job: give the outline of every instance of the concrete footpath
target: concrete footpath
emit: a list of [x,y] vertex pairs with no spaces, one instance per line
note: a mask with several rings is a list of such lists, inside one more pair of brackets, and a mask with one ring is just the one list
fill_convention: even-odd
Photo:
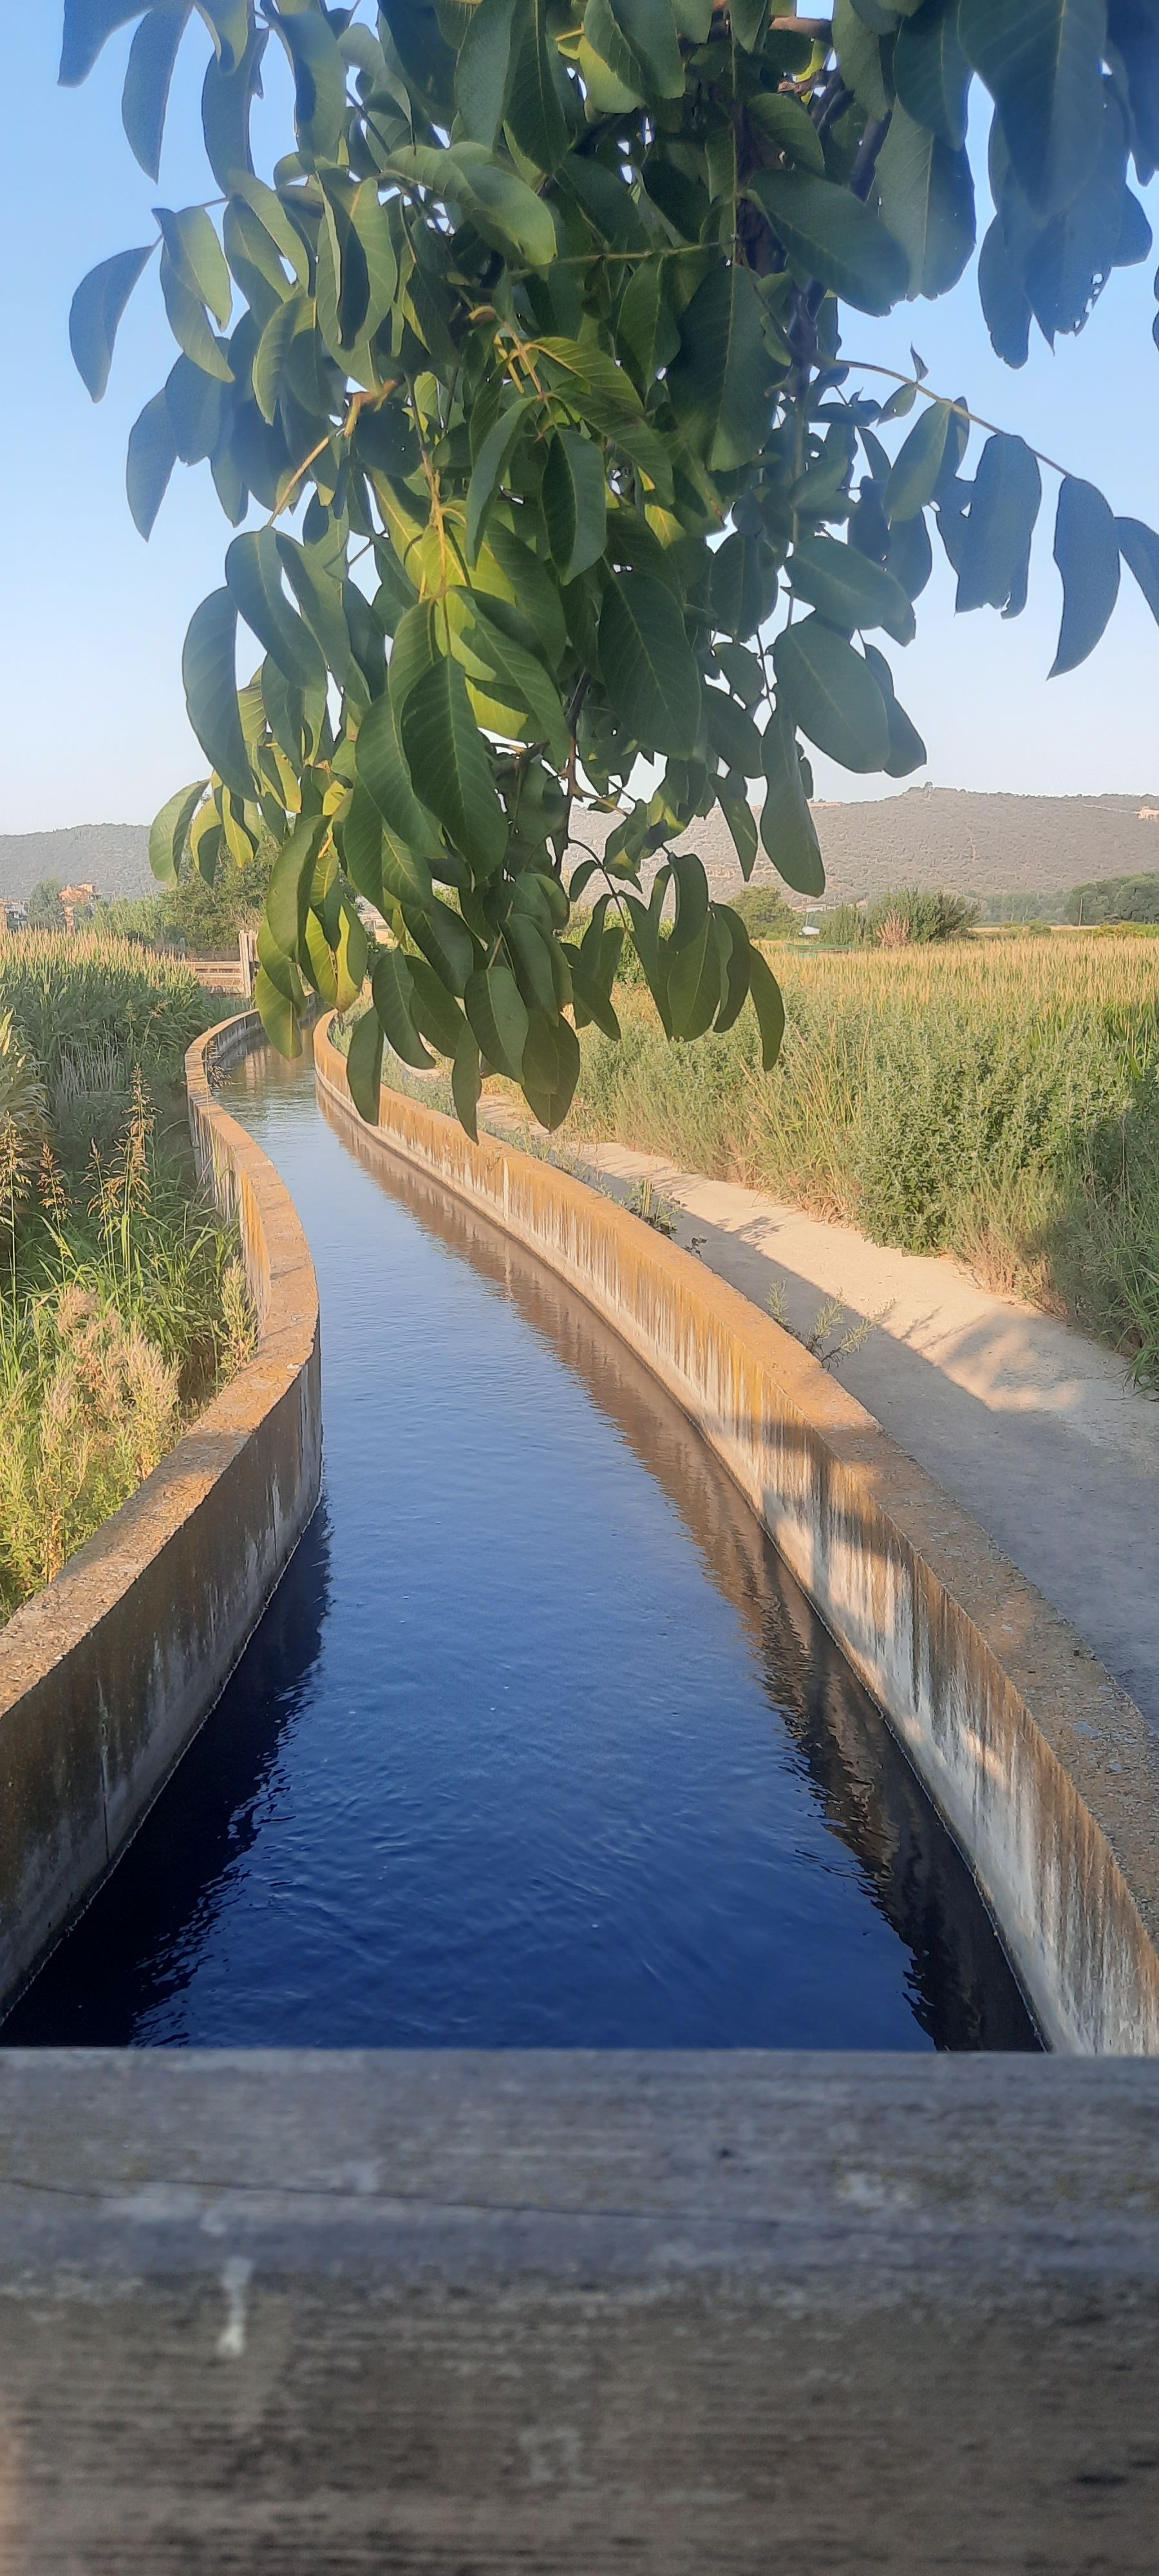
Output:
[[952,1259],[915,1256],[870,1243],[855,1227],[824,1222],[747,1189],[686,1174],[659,1157],[607,1144],[584,1148],[576,1167],[598,1169],[603,1184],[625,1198],[646,1177],[678,1213],[676,1238],[747,1296],[808,1339],[824,1306],[840,1298],[847,1321],[830,1327],[826,1349],[864,1318],[881,1317],[861,1345],[837,1362],[839,1376],[895,1440],[971,1512],[1007,1556],[1072,1623],[1159,1731],[1159,1401],[1131,1389],[1123,1361],[1078,1331],[1017,1300],[989,1293]]

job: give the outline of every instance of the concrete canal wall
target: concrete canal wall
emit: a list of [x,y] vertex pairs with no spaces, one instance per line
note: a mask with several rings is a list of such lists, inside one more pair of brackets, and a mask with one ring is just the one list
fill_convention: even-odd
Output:
[[199,1165],[221,1209],[237,1216],[260,1331],[256,1351],[131,1499],[0,1632],[0,2005],[11,2000],[96,1888],[220,1694],[314,1510],[320,1481],[321,1417],[317,1286],[309,1250],[290,1197],[262,1152],[212,1097],[211,1078],[247,1050],[261,1026],[250,1013],[209,1033],[191,1048],[186,1067],[191,1123]]
[[723,1461],[901,1740],[976,1876],[1049,2047],[1084,2054],[1159,2052],[1159,1747],[1140,1715],[1069,1627],[1001,1555],[976,1524],[789,1335],[695,1260],[588,1185],[489,1136],[473,1147],[455,1121],[385,1088],[377,1131],[359,1120],[325,1022],[315,1036],[318,1091],[364,1160],[398,1154],[483,1211],[578,1290],[658,1374]]

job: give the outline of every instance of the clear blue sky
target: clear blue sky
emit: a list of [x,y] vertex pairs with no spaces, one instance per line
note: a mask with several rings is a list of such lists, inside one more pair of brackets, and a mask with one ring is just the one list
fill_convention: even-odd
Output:
[[[59,0],[40,0],[36,10],[6,10],[0,40],[0,89],[8,110],[12,250],[6,278],[8,394],[0,427],[6,602],[0,644],[8,749],[0,792],[0,832],[40,829],[84,821],[143,821],[202,765],[184,716],[179,667],[182,636],[195,603],[216,583],[227,532],[205,467],[177,471],[149,546],[136,535],[123,494],[124,448],[131,421],[167,372],[173,353],[152,270],[128,310],[106,400],[94,409],[70,362],[66,317],[74,283],[97,259],[152,237],[151,202],[181,205],[212,192],[200,153],[197,99],[207,38],[195,27],[179,68],[159,191],[138,170],[120,129],[119,94],[130,29],[115,35],[90,81],[77,92],[56,89]],[[929,775],[940,785],[1055,793],[1159,790],[1159,634],[1128,576],[1110,633],[1081,671],[1046,685],[1058,618],[1058,585],[1050,557],[1051,484],[1028,611],[1007,625],[986,611],[955,621],[945,567],[921,604],[918,643],[894,657],[899,691],[929,745]],[[911,337],[928,363],[932,382],[1099,483],[1117,508],[1159,525],[1159,354],[1151,338],[1153,262],[1114,278],[1085,336],[1051,354],[1040,341],[1021,375],[993,359],[971,285],[940,305],[909,305],[883,325],[850,318],[847,351],[906,367]],[[867,788],[818,763],[818,793],[859,795]],[[1159,234],[1155,188],[1148,209]]]

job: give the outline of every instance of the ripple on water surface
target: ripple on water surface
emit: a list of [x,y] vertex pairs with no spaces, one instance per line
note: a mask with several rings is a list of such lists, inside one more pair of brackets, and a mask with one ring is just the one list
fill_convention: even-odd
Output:
[[1031,2048],[1035,2038],[973,1883],[890,1736],[723,1472],[658,1385],[586,1308],[502,1237],[418,1178],[368,1171],[317,1112],[310,1073],[253,1058],[224,1092],[284,1175],[310,1234],[322,1294],[326,1445],[325,1500],[233,1682],[111,1879],[3,2027],[6,2044]]

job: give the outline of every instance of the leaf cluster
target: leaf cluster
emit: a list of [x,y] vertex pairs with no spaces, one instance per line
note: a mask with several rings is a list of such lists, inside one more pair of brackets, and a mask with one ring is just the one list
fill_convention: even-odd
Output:
[[[104,392],[120,313],[153,257],[177,357],[129,440],[129,506],[147,536],[176,463],[206,461],[233,527],[221,584],[194,614],[183,657],[188,711],[212,774],[175,795],[153,828],[154,869],[250,867],[264,833],[278,843],[261,936],[257,1000],[271,1038],[292,1052],[307,995],[344,1007],[371,981],[349,1062],[361,1110],[376,1115],[384,1043],[416,1070],[446,1059],[467,1129],[487,1067],[513,1079],[547,1126],[567,1114],[587,1022],[615,1038],[614,983],[627,942],[673,1041],[728,1029],[751,1004],[770,1066],[784,1025],[778,988],[738,909],[712,900],[699,858],[671,848],[719,803],[747,878],[761,845],[789,886],[813,898],[824,888],[806,743],[858,774],[908,775],[926,759],[881,642],[909,644],[937,537],[957,573],[959,607],[1022,608],[1044,464],[1021,439],[991,431],[968,475],[969,407],[931,392],[920,364],[882,400],[865,392],[841,348],[842,307],[874,317],[958,283],[976,241],[966,113],[978,84],[989,96],[996,219],[983,250],[980,291],[996,348],[1018,364],[1032,317],[1048,334],[1081,326],[1114,265],[1147,255],[1151,235],[1126,173],[1149,178],[1159,84],[1159,0],[837,0],[833,20],[781,20],[758,0],[385,0],[374,12],[315,0],[65,0],[64,80],[82,80],[114,27],[133,22],[122,109],[131,147],[156,179],[172,68],[188,22],[210,31],[201,116],[219,203],[156,211],[156,239],[100,263],[73,301],[72,347],[94,397]],[[1075,668],[1107,624],[1124,559],[1159,611],[1159,537],[1064,474],[1054,537],[1065,602],[1055,671]],[[263,82],[280,71],[293,98],[288,150],[265,177],[255,167],[250,116]],[[568,863],[586,805],[616,814],[601,857]],[[257,666],[238,687],[239,632]]]

